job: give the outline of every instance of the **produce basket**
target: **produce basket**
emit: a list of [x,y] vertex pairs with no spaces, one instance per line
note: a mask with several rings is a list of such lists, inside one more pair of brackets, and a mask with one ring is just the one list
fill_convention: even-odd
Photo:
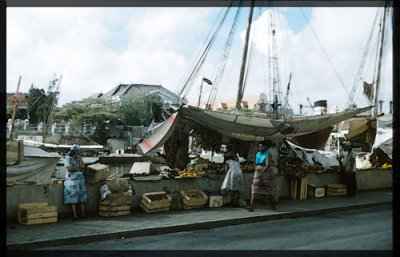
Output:
[[155,192],[143,193],[142,198],[140,203],[140,207],[147,213],[161,212],[165,211],[169,211],[170,207],[171,207],[172,199],[170,195],[163,191],[159,191],[161,192]]
[[196,189],[188,189],[186,190],[181,190],[181,194],[182,196],[184,209],[195,209],[204,208],[204,207],[208,200],[208,196],[206,196],[202,190]]

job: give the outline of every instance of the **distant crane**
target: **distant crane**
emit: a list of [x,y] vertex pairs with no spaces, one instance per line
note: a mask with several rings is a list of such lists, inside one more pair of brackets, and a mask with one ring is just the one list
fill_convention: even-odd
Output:
[[313,109],[314,108],[312,103],[311,102],[309,97],[307,97],[307,100],[311,109]]
[[287,112],[288,112],[289,104],[289,100],[290,86],[292,75],[292,73],[290,73],[289,80],[287,87],[286,95],[284,101],[285,99],[284,106],[284,111]]

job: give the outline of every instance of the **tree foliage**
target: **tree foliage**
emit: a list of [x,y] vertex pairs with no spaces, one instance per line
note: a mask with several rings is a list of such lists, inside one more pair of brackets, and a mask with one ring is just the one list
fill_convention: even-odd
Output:
[[105,141],[110,135],[117,125],[132,126],[142,126],[140,125],[148,126],[151,122],[152,118],[151,111],[151,103],[147,102],[128,101],[124,101],[122,107],[118,102],[116,103],[106,99],[96,98],[90,98],[80,101],[71,102],[65,105],[54,114],[55,119],[67,121],[73,123],[70,125],[80,128],[84,125],[96,126],[96,133],[90,136],[98,142],[104,143]]
[[151,121],[152,121],[151,104],[150,102],[130,102],[132,103],[127,103],[120,107],[120,118],[123,122],[125,124],[129,126],[139,126],[143,125],[146,126],[150,125]]
[[[27,119],[29,116],[30,123],[48,122],[46,121],[50,113],[52,101],[52,96],[53,92],[46,93],[44,89],[40,89],[36,88],[32,85],[27,95],[28,101],[28,106],[26,110],[18,109],[16,113],[16,119]],[[11,117],[12,113],[12,108],[7,111],[7,117]]]
[[43,89],[33,88],[35,87],[31,86],[28,96],[28,110],[30,118],[30,123],[35,123],[44,122],[46,121],[46,117],[49,115],[49,111],[50,107],[48,104],[48,97]]
[[[42,122],[46,123],[50,114],[50,112],[53,108],[53,121],[58,122],[62,121],[66,122],[70,122],[71,126],[81,130],[85,124],[96,128],[95,137],[103,138],[107,138],[117,125],[132,126],[149,126],[153,118],[152,111],[153,99],[141,99],[133,97],[123,98],[121,102],[114,102],[108,99],[98,98],[90,98],[79,101],[70,102],[61,107],[57,107],[52,108],[57,92],[55,92],[55,81],[48,86],[47,92],[43,89],[36,88],[32,85],[27,96],[28,98],[28,110],[18,110],[16,118],[23,119],[30,118],[30,123],[33,124]],[[7,110],[7,117],[11,118],[12,110]]]

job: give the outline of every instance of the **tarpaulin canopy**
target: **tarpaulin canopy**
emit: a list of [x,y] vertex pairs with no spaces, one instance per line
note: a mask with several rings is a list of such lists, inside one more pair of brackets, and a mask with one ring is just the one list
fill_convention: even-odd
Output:
[[60,155],[54,153],[50,153],[38,148],[28,146],[24,146],[24,158],[18,165],[6,166],[6,172],[7,176],[6,179],[8,183],[15,182],[32,182],[39,185],[47,184],[51,177],[59,160]]

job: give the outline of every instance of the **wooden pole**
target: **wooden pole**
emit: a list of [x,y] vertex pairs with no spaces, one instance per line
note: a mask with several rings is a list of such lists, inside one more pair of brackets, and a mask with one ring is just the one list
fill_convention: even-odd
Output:
[[254,1],[255,0],[251,1],[251,5],[248,19],[248,23],[246,32],[245,43],[243,52],[242,63],[240,73],[238,89],[237,97],[236,102],[236,110],[241,110],[241,103],[243,96],[243,87],[246,62],[247,58],[248,46],[249,37],[251,28],[251,25],[253,14]]
[[381,77],[381,69],[383,54],[383,47],[385,35],[385,29],[386,17],[387,7],[385,2],[385,6],[383,12],[383,19],[381,28],[380,41],[380,45],[378,63],[377,73],[376,82],[375,103],[374,104],[374,114],[373,112],[374,117],[377,117],[378,109],[377,105],[378,101],[379,93],[380,89]]
[[203,80],[204,82],[203,78],[200,86],[200,91],[199,96],[198,103],[197,107],[199,108],[201,99],[203,84]]
[[21,75],[19,78],[19,79],[15,96],[15,100],[13,110],[11,123],[10,134],[9,141],[11,141],[13,140],[12,135],[15,119],[16,113],[18,102],[18,96],[21,79]]

